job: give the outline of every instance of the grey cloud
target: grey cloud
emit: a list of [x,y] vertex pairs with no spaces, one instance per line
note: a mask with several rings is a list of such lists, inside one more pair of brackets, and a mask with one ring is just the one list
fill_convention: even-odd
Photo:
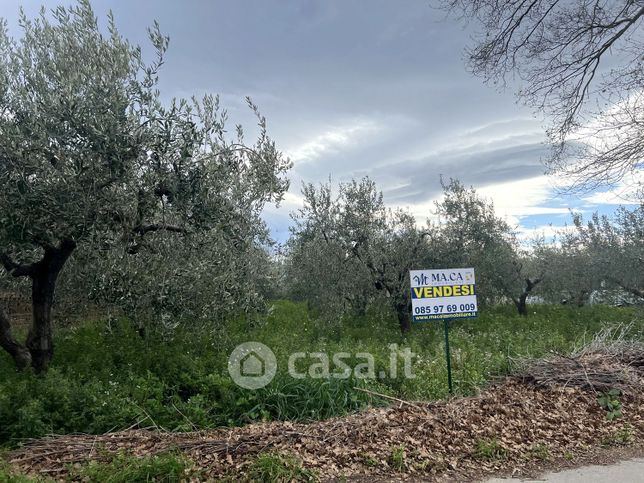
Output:
[[[432,155],[422,159],[398,163],[387,166],[371,174],[373,178],[384,186],[384,193],[388,202],[395,204],[411,204],[424,202],[436,197],[441,192],[440,179],[441,174],[445,179],[456,178],[466,184],[477,187],[529,178],[543,174],[544,170],[541,160],[546,153],[546,149],[542,143],[530,143],[504,147],[495,148],[480,151],[475,149],[460,153]],[[386,189],[393,184],[396,188]]]

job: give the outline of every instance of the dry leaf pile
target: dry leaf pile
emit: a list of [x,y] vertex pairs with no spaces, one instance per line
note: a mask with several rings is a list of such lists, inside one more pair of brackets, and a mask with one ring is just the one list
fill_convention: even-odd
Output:
[[[201,471],[200,478],[232,477],[242,481],[258,454],[269,451],[295,455],[306,468],[315,470],[322,480],[340,477],[429,480],[448,475],[456,479],[502,472],[518,474],[537,459],[569,457],[582,454],[603,444],[640,444],[644,435],[644,393],[636,390],[633,381],[621,376],[632,371],[640,378],[642,366],[636,367],[620,362],[611,361],[613,372],[607,376],[608,362],[596,360],[597,354],[587,354],[575,360],[559,358],[560,369],[565,375],[557,376],[557,358],[534,370],[529,378],[524,371],[520,378],[507,379],[486,389],[478,396],[434,403],[398,404],[388,408],[370,409],[351,416],[306,424],[274,422],[243,427],[186,434],[132,431],[97,436],[75,435],[36,440],[12,454],[12,463],[21,471],[43,473],[53,477],[64,477],[68,464],[79,464],[92,460],[104,460],[121,450],[136,455],[157,454],[172,450],[181,450]],[[630,391],[622,397],[623,417],[614,421],[607,420],[604,410],[598,405],[595,392],[587,390],[587,383],[597,377],[608,385],[610,377]]]

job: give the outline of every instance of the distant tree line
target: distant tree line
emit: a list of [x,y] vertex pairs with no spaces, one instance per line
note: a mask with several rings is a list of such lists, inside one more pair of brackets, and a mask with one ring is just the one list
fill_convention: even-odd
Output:
[[570,230],[562,230],[554,240],[519,240],[514,228],[495,214],[493,204],[456,180],[444,184],[443,196],[436,204],[434,215],[425,227],[418,227],[411,213],[386,208],[382,196],[371,179],[339,184],[336,197],[330,184],[303,186],[305,205],[295,216],[284,269],[284,279],[289,297],[304,300],[329,316],[340,317],[345,314],[363,314],[370,303],[388,306],[397,317],[402,332],[410,330],[409,269],[474,267],[476,271],[478,298],[482,306],[503,303],[513,303],[521,315],[528,315],[528,297],[537,295],[546,301],[585,304],[594,290],[618,289],[632,295],[637,300],[643,300],[644,274],[644,206],[631,210],[621,207],[612,218],[595,214],[587,223],[578,215],[574,215]]

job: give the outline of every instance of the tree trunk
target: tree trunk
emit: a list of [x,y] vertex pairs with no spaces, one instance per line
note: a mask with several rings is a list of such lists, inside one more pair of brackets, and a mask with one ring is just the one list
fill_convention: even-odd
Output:
[[9,319],[5,312],[0,307],[0,346],[10,354],[13,359],[17,369],[22,370],[31,365],[32,361],[31,355],[28,349],[17,341],[13,336]]
[[582,291],[576,295],[575,300],[577,307],[582,307],[585,305],[585,301],[587,296],[587,292],[586,291]]
[[542,278],[537,278],[533,280],[525,278],[526,285],[518,299],[513,299],[516,306],[519,314],[523,316],[528,316],[527,303],[527,298],[536,285],[537,285],[541,282]]
[[44,258],[34,266],[34,272],[32,276],[32,303],[33,321],[27,337],[26,345],[31,354],[33,368],[36,373],[45,372],[53,355],[53,344],[51,316],[51,312],[57,279],[64,265],[76,246],[75,242],[65,239],[58,248],[52,247],[46,247]]
[[406,303],[402,304],[396,304],[396,312],[400,327],[401,333],[405,334],[409,332],[411,328],[411,319],[409,311]]
[[32,366],[36,373],[41,373],[46,371],[53,354],[53,339],[52,334],[51,311],[57,273],[43,272],[42,275],[35,276],[32,281],[32,310],[33,318],[32,325],[28,333],[26,344],[32,357]]
[[523,292],[519,298],[518,300],[515,300],[515,304],[517,308],[519,314],[523,316],[527,316],[528,315],[527,306],[526,300],[527,300],[528,293],[524,292]]
[[53,354],[53,340],[52,333],[51,312],[57,279],[64,265],[76,247],[76,243],[72,240],[63,240],[58,247],[48,244],[43,244],[44,252],[43,258],[38,262],[28,265],[17,264],[10,260],[6,254],[2,254],[0,258],[7,271],[15,277],[26,276],[32,280],[32,310],[33,320],[24,347],[12,337],[10,323],[3,311],[0,315],[0,345],[12,355],[16,365],[20,369],[30,364],[36,373],[46,372]]

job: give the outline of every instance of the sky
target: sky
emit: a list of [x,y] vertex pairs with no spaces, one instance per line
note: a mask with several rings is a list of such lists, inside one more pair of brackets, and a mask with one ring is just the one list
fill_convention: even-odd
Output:
[[[389,206],[409,209],[421,225],[432,215],[434,203],[441,195],[440,177],[457,178],[494,203],[498,215],[505,217],[525,240],[541,234],[548,236],[571,221],[570,210],[589,214],[594,211],[609,212],[625,201],[620,190],[564,196],[555,186],[557,179],[544,175],[543,158],[548,155],[544,131],[548,121],[517,103],[512,91],[497,90],[467,72],[463,53],[470,42],[473,26],[465,26],[434,7],[430,0],[95,0],[91,3],[102,22],[110,9],[123,36],[144,47],[148,44],[146,29],[156,18],[164,34],[170,35],[170,46],[160,78],[160,88],[165,99],[210,93],[219,94],[232,122],[252,126],[255,122],[243,99],[249,95],[267,119],[270,136],[293,163],[290,189],[280,206],[267,208],[264,215],[277,241],[287,239],[291,212],[302,206],[301,187],[303,182],[341,182],[367,175],[377,182]],[[1,0],[0,15],[8,21],[12,35],[19,35],[17,23],[19,5],[32,17],[42,5],[70,4],[71,0]]]

